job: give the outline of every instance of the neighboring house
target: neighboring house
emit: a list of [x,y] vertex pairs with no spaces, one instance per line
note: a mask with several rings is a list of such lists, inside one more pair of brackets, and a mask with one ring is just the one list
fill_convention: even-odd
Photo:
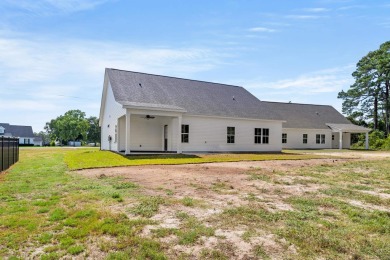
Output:
[[139,151],[200,152],[278,152],[283,148],[280,137],[282,133],[282,118],[277,112],[270,110],[254,96],[242,87],[156,75],[112,69],[106,69],[105,74],[99,121],[101,128],[101,149],[124,152],[128,154]]
[[34,146],[43,146],[43,141],[42,137],[38,136],[35,136],[34,139]]
[[368,148],[368,133],[370,129],[355,125],[349,121],[335,109],[331,106],[323,105],[299,104],[293,103],[263,102],[268,110],[277,111],[282,115],[285,121],[283,124],[283,132],[281,138],[283,148],[300,149],[311,149],[350,148],[351,143],[351,133],[366,133],[366,148]]
[[19,144],[22,145],[29,145],[33,146],[34,144],[34,136],[33,131],[31,126],[9,125],[11,124],[5,123],[0,123],[0,136],[12,137],[16,137],[19,138]]

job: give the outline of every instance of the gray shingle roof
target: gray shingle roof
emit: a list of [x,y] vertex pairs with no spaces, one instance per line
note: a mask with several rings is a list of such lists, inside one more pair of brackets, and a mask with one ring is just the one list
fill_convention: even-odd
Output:
[[327,126],[328,126],[334,131],[353,132],[351,133],[355,132],[359,133],[363,132],[367,132],[371,131],[371,129],[364,127],[352,124],[327,124]]
[[331,106],[327,105],[321,105],[303,104],[291,103],[269,102],[263,102],[264,106],[268,109],[277,111],[283,115],[283,119],[287,121],[283,124],[283,128],[295,128],[318,129],[329,129],[328,124],[346,124],[353,125],[341,114],[337,110]]
[[149,104],[154,107],[168,107],[186,110],[188,114],[197,115],[215,116],[239,118],[264,119],[273,120],[282,120],[282,116],[277,111],[269,110],[254,96],[242,87],[216,83],[185,79],[156,75],[113,69],[105,69],[114,93],[115,100],[122,105],[140,103],[145,105]]
[[5,128],[5,136],[22,137],[34,137],[32,128],[33,127],[29,126],[11,125],[7,123],[0,123],[0,127],[1,126]]

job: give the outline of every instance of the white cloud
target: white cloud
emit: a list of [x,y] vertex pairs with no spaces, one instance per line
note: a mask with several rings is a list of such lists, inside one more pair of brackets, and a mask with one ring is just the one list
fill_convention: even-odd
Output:
[[254,32],[270,32],[268,33],[276,32],[276,30],[274,29],[269,28],[265,27],[252,27],[254,28],[250,28],[249,31]]
[[337,92],[344,88],[348,87],[353,81],[351,74],[354,68],[352,64],[347,66],[332,68],[303,74],[293,78],[279,80],[271,82],[252,81],[244,85],[253,90],[266,89],[274,92],[275,93],[289,94],[298,93],[301,95],[319,95],[323,93]]
[[110,0],[16,0],[18,1],[12,0],[5,0],[2,5],[6,4],[9,6],[13,6],[28,12],[41,15],[49,15],[61,13],[70,13],[92,9],[99,5],[100,5]]
[[303,10],[303,11],[315,13],[327,12],[331,10],[327,8],[306,8],[304,9]]
[[287,15],[286,18],[293,19],[302,20],[317,19],[321,18],[324,16],[314,15]]
[[[58,41],[47,39],[37,39],[30,35],[6,37],[4,33],[0,33],[0,76],[2,80],[0,102],[3,106],[2,115],[2,121],[23,124],[23,119],[34,117],[33,129],[40,129],[45,122],[71,109],[81,109],[89,115],[98,115],[98,107],[99,107],[105,68],[114,68],[183,77],[189,77],[198,72],[211,70],[220,64],[221,57],[217,52],[200,48],[184,48],[133,46],[124,43],[74,40]],[[21,111],[15,115],[16,110]]]

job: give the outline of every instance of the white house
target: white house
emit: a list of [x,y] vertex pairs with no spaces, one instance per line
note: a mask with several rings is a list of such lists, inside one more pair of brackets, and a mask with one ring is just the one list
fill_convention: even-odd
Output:
[[11,137],[15,137],[19,138],[19,144],[22,145],[29,145],[33,146],[34,144],[34,136],[33,131],[31,126],[11,125],[7,123],[0,123],[0,136]]
[[236,152],[279,152],[283,148],[280,137],[282,133],[282,117],[276,112],[271,110],[244,88],[236,86],[149,74],[113,69],[106,69],[101,104],[99,123],[101,127],[101,149],[129,153],[141,151],[164,152]]
[[277,111],[284,118],[283,129],[281,139],[283,148],[290,149],[346,149],[350,148],[351,143],[351,133],[366,133],[366,149],[368,149],[368,133],[370,129],[355,125],[349,121],[335,109],[331,106],[323,105],[301,104],[291,103],[269,102],[263,102],[263,104],[268,110]]

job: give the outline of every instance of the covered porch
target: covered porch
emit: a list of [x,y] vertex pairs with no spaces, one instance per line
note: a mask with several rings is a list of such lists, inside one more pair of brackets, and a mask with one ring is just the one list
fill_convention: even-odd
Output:
[[350,147],[350,134],[353,133],[365,133],[365,149],[369,149],[369,138],[368,134],[371,129],[351,124],[326,124],[332,131],[332,148],[337,149],[349,149]]
[[163,111],[161,108],[151,108],[142,107],[142,108],[131,106],[126,108],[126,114],[119,118],[118,119],[117,127],[115,136],[117,139],[118,147],[118,151],[126,154],[151,152],[156,153],[165,153],[170,152],[181,153],[181,130],[183,109],[175,107],[165,107]]

